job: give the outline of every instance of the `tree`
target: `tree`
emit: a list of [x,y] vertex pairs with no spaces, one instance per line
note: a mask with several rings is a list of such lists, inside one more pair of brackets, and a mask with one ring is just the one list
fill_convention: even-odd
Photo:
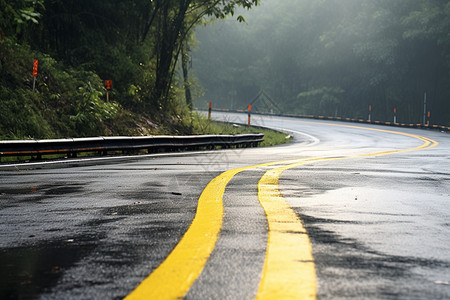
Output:
[[43,0],[18,0],[14,1],[0,0],[0,34],[2,37],[9,36],[13,36],[24,33],[24,31],[30,23],[38,24],[38,21],[41,15],[40,11],[44,10]]
[[[36,46],[47,51],[57,58],[65,61],[74,66],[80,65],[93,70],[105,79],[113,79],[115,88],[121,95],[120,99],[122,103],[148,112],[167,109],[178,60],[183,49],[187,50],[186,41],[194,27],[210,18],[224,18],[229,15],[233,15],[236,7],[240,6],[248,9],[258,4],[259,0],[140,0],[118,0],[104,1],[72,0],[54,0],[46,3],[47,8],[44,16],[42,30],[33,43]],[[244,21],[243,17],[238,17],[239,21]]]
[[[183,48],[183,44],[188,36],[189,32],[207,16],[222,19],[229,15],[233,15],[237,5],[248,9],[258,4],[259,0],[211,0],[207,1],[203,0],[157,0],[152,2],[154,11],[151,21],[147,26],[148,29],[155,22],[154,32],[153,33],[156,38],[155,48],[156,60],[156,71],[155,84],[153,89],[152,98],[159,109],[163,109],[168,98],[178,58]],[[244,21],[243,17],[239,16],[238,21]]]

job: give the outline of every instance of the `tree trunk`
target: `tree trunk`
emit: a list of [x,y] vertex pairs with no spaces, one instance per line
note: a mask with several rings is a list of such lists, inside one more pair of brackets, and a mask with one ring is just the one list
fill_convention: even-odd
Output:
[[185,93],[186,103],[191,111],[192,109],[192,98],[191,94],[189,78],[188,77],[188,70],[189,56],[188,51],[189,51],[187,43],[186,43],[182,46],[181,50],[182,62],[182,67]]
[[[161,14],[159,22],[159,33],[160,35],[159,42],[156,46],[157,60],[155,85],[153,93],[153,100],[157,105],[159,109],[165,109],[172,81],[171,70],[176,63],[179,47],[184,35],[183,31],[186,14],[190,1],[188,0],[180,1],[177,9],[171,5],[172,2],[168,1],[162,5]],[[176,17],[174,19],[169,15],[175,12]]]

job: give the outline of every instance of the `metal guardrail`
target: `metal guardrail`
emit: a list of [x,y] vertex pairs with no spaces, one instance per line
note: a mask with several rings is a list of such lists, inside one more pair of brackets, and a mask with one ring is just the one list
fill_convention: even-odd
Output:
[[[297,118],[313,119],[324,120],[330,120],[346,122],[361,123],[373,124],[390,126],[411,128],[430,129],[439,130],[445,132],[450,132],[450,127],[439,125],[421,124],[401,123],[374,121],[362,119],[349,118],[328,116],[302,115],[290,114],[272,113],[255,111],[251,111],[251,114],[268,115],[273,116],[277,116]],[[244,113],[248,113],[248,110],[235,110],[227,109],[213,108],[212,111],[225,112]],[[205,111],[205,109],[197,109],[201,110]]]
[[35,140],[14,140],[0,141],[0,158],[3,156],[35,156],[39,159],[43,155],[62,154],[66,154],[70,157],[76,157],[79,152],[98,152],[99,155],[105,155],[110,151],[146,150],[150,153],[169,151],[201,149],[201,148],[212,149],[216,147],[228,148],[235,147],[252,147],[263,141],[264,133],[258,133],[256,134],[220,135],[167,136],[107,137],[75,138],[71,139]]

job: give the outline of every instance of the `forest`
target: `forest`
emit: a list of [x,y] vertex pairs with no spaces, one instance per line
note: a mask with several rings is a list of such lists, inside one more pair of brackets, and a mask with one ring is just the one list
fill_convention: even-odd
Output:
[[[367,119],[370,110],[372,120],[392,122],[395,108],[398,122],[450,125],[450,1],[431,0],[266,0],[245,14],[246,23],[237,23],[227,19],[214,22],[214,26],[197,27],[196,36],[198,43],[193,52],[193,68],[200,84],[204,88],[203,95],[196,99],[196,106],[205,107],[210,100],[215,107],[231,109],[246,109],[249,102],[254,101],[254,109],[259,111],[359,118]],[[424,121],[424,104],[426,100],[426,115]]]
[[[235,14],[235,9],[239,7],[247,10],[258,4],[258,0],[73,0],[0,0],[0,139],[73,137],[105,135],[135,135],[160,133],[187,134],[193,132],[192,96],[191,89],[195,84],[189,77],[190,48],[194,43],[193,31],[195,27],[229,16],[236,21],[245,22],[244,17]],[[105,80],[112,83],[110,90],[106,90]]]

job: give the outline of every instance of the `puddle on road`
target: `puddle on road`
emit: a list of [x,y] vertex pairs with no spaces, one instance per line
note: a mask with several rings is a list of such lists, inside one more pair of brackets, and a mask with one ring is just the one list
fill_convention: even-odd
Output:
[[4,196],[7,195],[16,195],[31,194],[39,192],[43,192],[52,195],[52,194],[59,195],[80,192],[85,184],[79,183],[70,183],[62,182],[60,183],[40,185],[29,183],[23,184],[19,187],[16,186],[12,187],[6,186],[0,187],[0,194]]
[[82,192],[83,190],[83,184],[65,184],[63,185],[58,185],[49,187],[46,189],[42,189],[45,193],[45,195],[53,196],[54,195],[64,195]]
[[38,202],[50,197],[79,193],[83,192],[84,188],[84,184],[76,183],[61,183],[41,185],[36,185],[28,183],[18,187],[16,186],[12,187],[4,186],[0,187],[0,209],[8,207],[18,202]]
[[65,271],[90,252],[96,247],[95,241],[98,237],[83,236],[68,240],[60,241],[47,244],[30,247],[23,247],[4,249],[0,249],[0,299],[34,299],[39,295],[47,291],[56,284]]

